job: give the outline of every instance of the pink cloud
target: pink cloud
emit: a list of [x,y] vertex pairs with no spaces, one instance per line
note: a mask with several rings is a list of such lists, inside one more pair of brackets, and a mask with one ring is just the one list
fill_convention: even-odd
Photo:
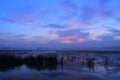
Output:
[[120,36],[116,36],[115,35],[114,40],[120,40]]
[[87,41],[87,39],[81,38],[79,38],[78,41],[78,43],[81,43]]
[[74,22],[68,22],[68,26],[70,26],[76,28],[84,27],[88,27],[95,24],[88,22],[76,22],[72,21]]
[[67,44],[74,43],[79,43],[86,42],[88,40],[84,38],[82,38],[76,35],[73,35],[71,36],[60,37],[59,40],[63,43],[69,43]]
[[73,35],[71,36],[66,36],[62,38],[70,39],[77,38],[79,36]]

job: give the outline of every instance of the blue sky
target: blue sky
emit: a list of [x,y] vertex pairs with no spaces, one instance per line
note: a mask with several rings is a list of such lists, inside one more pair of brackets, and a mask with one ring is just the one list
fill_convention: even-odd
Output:
[[73,49],[88,48],[94,47],[95,48],[100,47],[98,48],[107,47],[113,47],[120,46],[120,0],[0,0],[0,47],[4,47],[25,48],[35,48],[39,47],[57,49],[69,48]]

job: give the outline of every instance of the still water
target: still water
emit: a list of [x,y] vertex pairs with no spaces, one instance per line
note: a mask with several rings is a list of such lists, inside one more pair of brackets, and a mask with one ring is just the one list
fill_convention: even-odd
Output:
[[58,55],[59,59],[63,58],[63,64],[56,65],[44,67],[38,66],[41,64],[37,65],[34,65],[34,61],[32,65],[30,64],[19,64],[11,65],[11,64],[6,66],[0,65],[0,80],[120,80],[120,54],[118,53],[80,53],[78,54],[66,54]]

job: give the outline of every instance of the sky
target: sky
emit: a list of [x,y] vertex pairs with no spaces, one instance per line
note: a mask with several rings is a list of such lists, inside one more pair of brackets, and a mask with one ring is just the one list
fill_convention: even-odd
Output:
[[86,48],[84,49],[95,48],[116,47],[120,47],[120,0],[0,0],[0,47],[25,48],[36,48],[57,49],[79,49]]

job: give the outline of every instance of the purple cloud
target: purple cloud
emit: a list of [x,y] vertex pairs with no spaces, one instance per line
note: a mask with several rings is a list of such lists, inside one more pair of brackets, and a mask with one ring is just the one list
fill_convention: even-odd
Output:
[[63,9],[65,9],[74,11],[78,11],[79,9],[76,5],[69,1],[65,1],[59,6]]
[[14,35],[14,37],[25,37],[27,35],[23,34],[17,34],[19,35]]
[[16,24],[24,25],[33,27],[37,27],[41,25],[42,23],[43,25],[43,20],[40,19],[35,17],[33,14],[19,14],[21,15],[13,16],[7,16],[0,18],[0,20],[7,22],[13,23]]
[[66,25],[56,24],[49,24],[46,26],[45,27],[56,29],[62,29],[68,27]]
[[72,30],[60,31],[57,32],[57,34],[61,37],[72,36],[77,35],[75,36],[83,37],[83,38],[87,37],[88,34],[87,33],[83,33],[81,29],[74,29]]
[[1,17],[0,20],[7,22],[14,23],[16,23],[16,19],[5,17]]

